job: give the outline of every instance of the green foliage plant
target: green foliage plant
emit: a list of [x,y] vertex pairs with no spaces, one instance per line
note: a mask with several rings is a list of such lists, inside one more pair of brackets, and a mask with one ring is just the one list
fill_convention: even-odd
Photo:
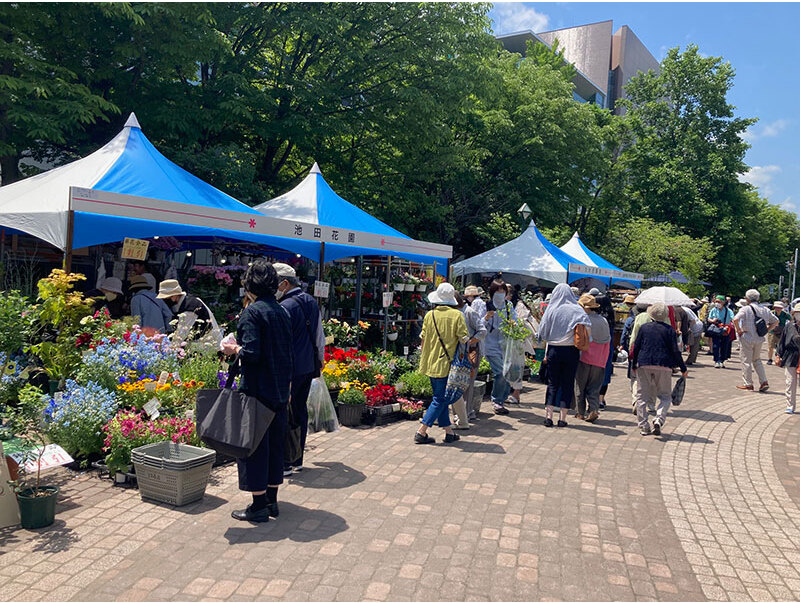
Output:
[[[17,492],[31,488],[35,496],[40,492],[41,478],[40,461],[49,442],[44,417],[44,412],[49,399],[36,386],[28,385],[19,391],[19,404],[14,407],[7,407],[3,417],[8,429],[23,441],[26,450],[23,460],[19,465],[19,478],[11,484]],[[28,474],[24,468],[25,463],[36,461],[35,477]]]

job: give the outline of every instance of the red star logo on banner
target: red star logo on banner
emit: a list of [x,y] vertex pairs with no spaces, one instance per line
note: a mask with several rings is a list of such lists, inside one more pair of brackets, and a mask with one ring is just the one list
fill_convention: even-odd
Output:
[[256,223],[255,219],[250,219],[249,224],[250,228],[255,228],[256,224]]

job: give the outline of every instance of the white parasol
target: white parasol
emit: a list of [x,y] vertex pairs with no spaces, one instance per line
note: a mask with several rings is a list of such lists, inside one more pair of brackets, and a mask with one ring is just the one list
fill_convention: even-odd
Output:
[[694,304],[689,297],[677,288],[668,286],[655,286],[644,291],[635,299],[635,303],[651,305],[659,302],[669,306],[690,306]]

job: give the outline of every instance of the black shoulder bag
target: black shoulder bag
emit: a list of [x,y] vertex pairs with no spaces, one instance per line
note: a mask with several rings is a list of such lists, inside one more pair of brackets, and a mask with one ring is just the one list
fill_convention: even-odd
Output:
[[755,329],[758,336],[761,337],[765,336],[768,330],[768,327],[765,320],[756,312],[754,307],[749,306],[750,310],[753,312]]

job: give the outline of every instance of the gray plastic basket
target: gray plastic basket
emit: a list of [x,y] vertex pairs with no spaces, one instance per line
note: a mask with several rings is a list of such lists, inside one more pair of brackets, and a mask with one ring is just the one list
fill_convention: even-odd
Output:
[[177,506],[182,506],[201,499],[205,491],[215,457],[215,451],[180,443],[166,441],[140,447],[132,450],[131,456],[136,472],[137,481],[142,499],[166,503]]

